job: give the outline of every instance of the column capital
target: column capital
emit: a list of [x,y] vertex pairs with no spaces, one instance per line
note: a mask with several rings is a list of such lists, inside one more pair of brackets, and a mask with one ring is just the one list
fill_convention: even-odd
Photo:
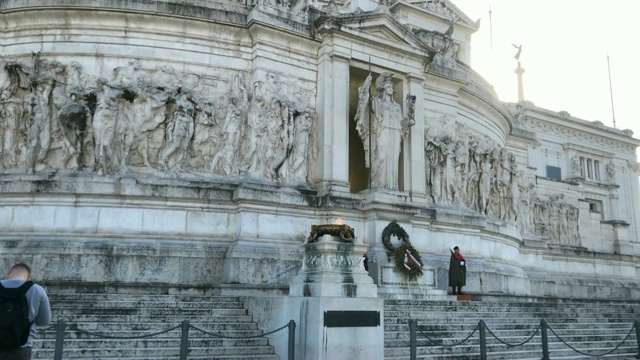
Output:
[[411,73],[407,73],[406,72],[405,77],[409,82],[423,82],[425,79],[424,75],[420,74]]
[[351,59],[351,56],[347,54],[339,53],[335,51],[331,51],[329,54],[329,58],[330,57],[332,61],[337,61],[349,63]]

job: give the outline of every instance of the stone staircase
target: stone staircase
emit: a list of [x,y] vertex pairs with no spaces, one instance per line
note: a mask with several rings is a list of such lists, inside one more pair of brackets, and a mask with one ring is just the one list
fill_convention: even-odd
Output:
[[[189,330],[188,359],[244,359],[279,360],[280,356],[276,354],[267,337],[259,337],[235,339],[239,337],[250,337],[263,334],[238,298],[197,294],[173,295],[117,293],[49,293],[53,314],[52,325],[39,333],[33,347],[33,359],[53,359],[55,349],[56,325],[59,319],[67,322],[64,345],[63,359],[179,359],[181,343],[181,322],[189,319],[189,324],[196,327]],[[229,338],[217,338],[212,335],[224,336]]]
[[[385,300],[384,319],[385,343],[384,360],[410,359],[408,319],[417,320],[417,359],[480,359],[479,330],[469,337],[482,319],[486,324],[487,359],[540,359],[542,354],[541,332],[538,328],[542,319],[546,320],[550,328],[547,332],[551,359],[634,359],[638,350],[635,330],[630,332],[635,320],[639,319],[640,303],[626,303],[582,300],[540,299],[533,302],[522,299],[497,300],[488,296],[481,301]],[[64,345],[63,359],[179,359],[182,321],[187,319],[194,328],[189,329],[189,346],[188,359],[235,359],[278,360],[285,357],[276,354],[267,337],[252,337],[264,334],[237,297],[206,295],[200,292],[195,293],[157,294],[123,292],[119,290],[103,292],[75,292],[68,289],[50,290],[53,315],[52,325],[39,333],[33,349],[33,359],[52,359],[54,354],[57,320],[67,321]],[[569,346],[591,355],[603,354],[618,346],[611,354],[600,356],[588,356],[574,351]],[[508,346],[504,344],[524,344],[517,346]],[[229,338],[217,338],[211,334]]]
[[[408,319],[417,319],[418,329],[416,333],[418,359],[480,359],[480,343],[478,329],[468,340],[464,341],[478,326],[480,319],[486,323],[487,359],[541,359],[542,353],[540,323],[543,318],[551,330],[547,330],[550,359],[635,359],[638,349],[635,329],[630,332],[635,320],[640,318],[636,312],[638,304],[607,302],[558,300],[552,301],[526,302],[522,300],[516,301],[443,301],[385,300],[385,360],[410,359],[410,337]],[[608,355],[590,356],[585,355],[601,355],[618,347]],[[519,346],[509,346],[504,344],[524,344]],[[572,350],[570,346],[585,354]]]

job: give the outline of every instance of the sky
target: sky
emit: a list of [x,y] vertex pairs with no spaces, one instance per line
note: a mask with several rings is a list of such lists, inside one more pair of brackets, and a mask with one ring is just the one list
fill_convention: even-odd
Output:
[[640,77],[640,63],[636,55],[639,29],[635,23],[640,15],[640,0],[451,0],[456,6],[473,20],[481,19],[480,30],[472,36],[471,66],[493,85],[501,101],[517,102],[517,79],[514,70],[518,66],[514,56],[517,51],[512,44],[523,45],[520,60],[525,71],[523,78],[525,100],[533,102],[537,106],[556,111],[566,111],[575,117],[590,121],[598,120],[609,126],[617,128],[633,130],[635,138],[640,138]]

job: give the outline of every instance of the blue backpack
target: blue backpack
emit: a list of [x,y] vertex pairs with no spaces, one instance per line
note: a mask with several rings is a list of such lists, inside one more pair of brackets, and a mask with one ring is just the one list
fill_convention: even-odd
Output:
[[0,282],[0,350],[11,350],[19,348],[27,342],[30,332],[32,322],[29,321],[29,309],[26,297],[26,292],[33,286],[33,282],[28,281],[17,288],[5,288]]

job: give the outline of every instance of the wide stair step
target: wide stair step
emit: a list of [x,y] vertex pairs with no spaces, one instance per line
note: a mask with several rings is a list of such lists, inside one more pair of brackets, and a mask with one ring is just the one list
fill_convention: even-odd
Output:
[[634,322],[639,319],[634,310],[638,304],[620,303],[603,303],[584,301],[535,302],[501,301],[431,301],[409,300],[386,300],[384,321],[385,337],[385,360],[410,360],[410,340],[409,319],[417,321],[416,342],[417,359],[443,360],[448,359],[480,359],[480,337],[479,324],[481,320],[486,324],[485,340],[488,359],[541,359],[543,346],[540,326],[543,319],[547,322],[547,342],[550,359],[633,359],[639,353]]
[[280,356],[275,353],[269,339],[253,320],[251,316],[238,298],[203,295],[169,295],[125,293],[59,293],[53,292],[49,294],[53,317],[52,325],[40,331],[34,343],[32,359],[50,359],[54,358],[58,321],[65,321],[63,359],[178,359],[181,352],[182,321],[189,321],[188,359],[217,359],[240,360],[244,359],[279,360]]

